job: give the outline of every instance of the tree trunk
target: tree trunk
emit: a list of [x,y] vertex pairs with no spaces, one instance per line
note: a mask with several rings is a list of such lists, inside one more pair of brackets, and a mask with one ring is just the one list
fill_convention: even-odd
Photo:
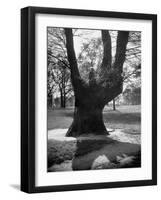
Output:
[[113,100],[113,110],[115,111],[116,110],[115,101],[115,97]]
[[60,107],[63,108],[64,106],[63,107],[64,103],[63,98],[63,93],[61,88],[60,91]]
[[83,107],[82,106],[78,107],[75,107],[73,121],[66,135],[67,136],[71,136],[75,137],[79,136],[83,134],[92,134],[90,133],[97,135],[108,135],[108,131],[107,131],[103,121],[103,113],[102,115],[103,108],[98,108],[93,105],[93,106],[90,104],[88,104]]
[[63,108],[66,108],[66,96],[64,91],[63,98]]

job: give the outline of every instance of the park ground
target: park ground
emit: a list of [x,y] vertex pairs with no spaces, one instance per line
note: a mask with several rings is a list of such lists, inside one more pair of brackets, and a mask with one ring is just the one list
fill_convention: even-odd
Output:
[[[106,106],[104,109],[103,114],[104,122],[106,127],[112,129],[123,129],[125,133],[134,134],[140,134],[141,130],[141,106],[139,105],[126,105],[122,106],[117,106],[115,111],[113,111],[111,106]],[[48,130],[69,128],[72,122],[73,118],[73,113],[74,109],[73,107],[69,107],[65,109],[60,109],[48,110]]]
[[[114,112],[110,106],[106,106],[103,112],[104,122],[107,128],[112,130],[108,138],[96,138],[92,136],[76,138],[70,138],[64,137],[67,131],[72,122],[73,118],[73,114],[74,108],[70,107],[71,108],[61,109],[48,110],[48,171],[52,172],[55,171],[66,171],[71,170],[75,167],[75,170],[84,169],[91,169],[92,163],[100,163],[104,162],[104,158],[98,155],[104,155],[112,160],[112,167],[115,166],[114,168],[120,167],[120,162],[128,161],[132,161],[134,157],[133,156],[137,157],[131,166],[134,167],[140,166],[140,152],[140,144],[141,122],[141,106],[131,105],[129,106],[117,106],[117,108]],[[120,158],[123,154],[122,160],[118,162],[118,154]],[[130,157],[123,158],[125,154],[130,155]],[[120,141],[116,143],[113,143],[114,140]],[[106,167],[105,168],[109,168],[109,163]],[[107,161],[105,158],[105,162],[107,165]],[[111,167],[111,161],[110,163],[110,169]],[[96,160],[99,159],[99,161]]]

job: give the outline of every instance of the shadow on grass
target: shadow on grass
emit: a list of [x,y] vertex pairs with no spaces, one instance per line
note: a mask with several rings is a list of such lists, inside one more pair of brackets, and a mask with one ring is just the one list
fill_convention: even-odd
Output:
[[[132,168],[141,167],[141,158],[140,145],[136,144],[121,142],[115,141],[117,140],[112,140],[106,141],[107,143],[103,145],[98,146],[98,141],[91,141],[90,145],[88,144],[87,144],[86,140],[83,141],[77,140],[77,148],[74,156],[72,162],[72,169],[75,170],[91,170],[93,165],[98,165],[98,169],[104,169],[125,168]],[[121,162],[117,160],[117,156],[121,156],[125,154],[126,152],[127,158],[123,158]],[[94,147],[90,149],[94,149],[91,151],[89,151],[89,147]],[[130,156],[134,158],[130,161]],[[106,162],[110,160],[110,163]],[[124,159],[124,163],[123,164],[123,159]],[[96,147],[96,149],[93,148]]]
[[140,113],[104,113],[103,115],[105,124],[106,122],[115,123],[133,123],[131,124],[139,123],[141,119]]
[[[67,164],[64,162],[73,160],[72,161],[72,169],[70,170],[91,170],[92,167],[95,162],[97,162],[97,159],[101,157],[106,157],[106,160],[110,160],[111,164],[107,166],[101,163],[101,169],[126,168],[139,167],[141,166],[141,162],[140,145],[138,144],[134,144],[126,142],[120,142],[118,141],[105,136],[94,137],[90,136],[91,137],[83,137],[75,138],[75,140],[69,141],[60,141],[53,139],[52,139],[48,141],[48,172],[52,172],[52,166],[57,165],[58,172],[59,171],[66,171],[66,169],[62,164],[62,170],[58,168],[61,163]],[[125,162],[122,166],[120,163],[117,159],[117,155],[121,157],[123,155],[125,154],[129,157],[125,158],[123,158]],[[134,158],[129,162],[127,162],[130,157],[131,156]]]

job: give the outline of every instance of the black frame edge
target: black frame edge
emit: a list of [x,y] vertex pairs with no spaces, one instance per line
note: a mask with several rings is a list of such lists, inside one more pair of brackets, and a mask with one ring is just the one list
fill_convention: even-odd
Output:
[[156,185],[156,183],[152,180],[140,180],[138,181],[130,181],[116,182],[112,182],[106,183],[108,182],[102,183],[93,183],[81,184],[69,185],[51,186],[46,186],[34,187],[34,188],[31,193],[38,193],[53,192],[57,192],[74,191],[86,190],[103,189],[117,188],[132,187],[149,186]]
[[152,21],[152,180],[155,186],[156,184],[157,186],[157,15],[154,15]]
[[34,191],[35,181],[35,46],[34,41],[35,43],[34,28],[35,25],[34,20],[34,16],[31,8],[27,7],[22,9],[21,10],[21,190],[28,193],[32,193]]
[[28,175],[29,175],[28,168],[28,141],[29,143],[28,138],[28,9],[26,8],[22,9],[21,10],[21,190],[25,192],[28,192],[29,188],[29,184]]
[[23,8],[26,9],[26,8],[32,10],[33,13],[46,14],[55,14],[68,15],[79,16],[104,17],[115,18],[132,19],[137,19],[142,20],[140,19],[147,20],[151,20],[157,16],[157,14],[142,13],[124,12],[111,11],[99,10],[90,10],[78,9],[74,9],[50,7],[43,7],[30,6]]

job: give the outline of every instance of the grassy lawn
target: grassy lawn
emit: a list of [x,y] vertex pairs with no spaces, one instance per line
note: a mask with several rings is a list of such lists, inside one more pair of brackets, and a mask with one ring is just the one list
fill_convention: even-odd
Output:
[[48,167],[50,167],[54,164],[59,164],[65,161],[66,160],[72,160],[73,157],[76,150],[76,141],[73,142],[73,141],[66,142],[64,141],[61,142],[56,140],[49,140],[48,143],[47,147],[48,149]]
[[[110,106],[106,106],[103,112],[104,122],[107,128],[118,129],[124,129],[124,132],[131,134],[140,134],[141,130],[141,106],[135,106],[131,105],[129,106],[117,106],[116,108],[117,110],[115,111],[114,112]],[[62,128],[67,128],[71,125],[73,117],[73,108],[65,108],[67,109],[62,109],[48,110],[48,130]]]
[[[107,145],[108,141],[100,139],[95,141],[93,138],[92,140],[86,139],[84,142],[81,138],[76,140],[72,141],[63,140],[61,141],[56,138],[48,140],[48,166],[49,171],[54,171],[49,168],[56,164],[59,170],[60,166],[58,165],[63,165],[63,171],[66,171],[66,165],[65,161],[70,161],[74,158],[80,157],[85,154],[92,158],[91,154],[95,157],[97,150],[99,155],[100,149],[105,147],[110,148],[110,151],[107,149],[103,150],[103,154],[110,152],[114,148]],[[141,134],[141,112],[140,114],[141,106],[117,106],[117,110],[115,111],[112,110],[112,107],[106,106],[103,112],[104,122],[107,128],[116,129],[123,129],[122,131],[130,137],[136,137],[136,134]],[[67,129],[71,125],[73,118],[73,108],[67,108],[65,109],[60,109],[48,110],[48,130],[57,129]],[[91,164],[90,162],[79,161],[78,163],[79,167],[81,163],[84,167],[84,163]],[[127,147],[126,151],[132,150],[131,146]],[[127,144],[125,146],[124,144],[120,147],[124,149]],[[118,153],[120,152],[120,149],[117,149]],[[133,145],[132,143],[127,145]]]

